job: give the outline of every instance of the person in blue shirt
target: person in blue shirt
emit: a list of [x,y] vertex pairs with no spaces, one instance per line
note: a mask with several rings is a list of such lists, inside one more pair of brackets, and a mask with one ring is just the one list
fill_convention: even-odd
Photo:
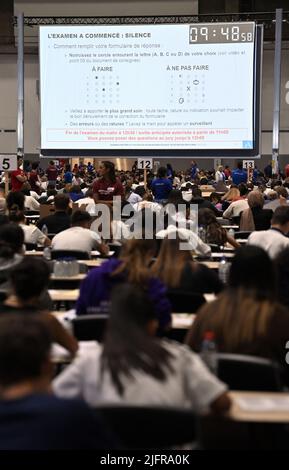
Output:
[[198,176],[199,170],[197,164],[198,163],[194,160],[192,160],[191,173],[191,180],[195,180]]
[[238,162],[237,167],[237,169],[233,170],[232,175],[232,180],[233,184],[238,185],[242,183],[247,183],[247,172],[242,166],[242,162]]
[[69,164],[66,164],[65,166],[64,173],[64,177],[63,177],[65,185],[66,184],[72,184],[72,181],[73,175],[71,171],[71,168]]
[[173,189],[171,180],[167,178],[167,169],[164,167],[160,167],[158,170],[157,174],[157,178],[153,180],[152,185],[152,191],[156,201],[159,202],[165,202],[168,198],[170,191]]

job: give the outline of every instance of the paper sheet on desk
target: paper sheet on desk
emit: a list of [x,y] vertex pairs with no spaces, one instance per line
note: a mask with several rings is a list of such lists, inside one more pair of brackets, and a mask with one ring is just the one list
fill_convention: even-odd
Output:
[[[101,253],[99,251],[95,250],[94,250],[92,251],[91,252],[91,256],[100,256]],[[113,256],[114,252],[115,251],[109,251],[108,254],[108,256]]]
[[283,396],[278,396],[278,398],[270,397],[265,397],[258,396],[254,397],[237,397],[233,399],[242,411],[255,412],[264,412],[269,411],[276,412],[289,411],[289,397],[287,396],[281,397]]

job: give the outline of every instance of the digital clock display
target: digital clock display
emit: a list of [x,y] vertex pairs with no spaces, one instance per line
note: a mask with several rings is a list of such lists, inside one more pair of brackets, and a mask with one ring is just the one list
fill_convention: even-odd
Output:
[[255,23],[251,22],[245,22],[239,23],[233,22],[235,23],[208,23],[194,24],[190,25],[189,34],[189,40],[190,44],[226,43],[249,43],[254,42],[254,35]]

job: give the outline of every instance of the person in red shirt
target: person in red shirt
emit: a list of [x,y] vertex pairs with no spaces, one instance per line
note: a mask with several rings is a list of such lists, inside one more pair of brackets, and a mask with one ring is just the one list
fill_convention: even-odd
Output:
[[49,163],[49,165],[46,171],[47,179],[48,177],[48,183],[55,186],[58,174],[58,173],[57,169],[53,160],[52,159]]
[[27,181],[27,177],[26,177],[24,172],[23,169],[19,168],[22,166],[23,161],[24,160],[20,159],[18,161],[18,169],[14,171],[11,172],[11,189],[14,193],[15,192],[21,191],[23,183]]
[[285,167],[285,174],[286,178],[289,178],[289,162]]
[[33,162],[32,165],[32,169],[29,176],[29,181],[31,188],[31,190],[37,192],[35,193],[40,194],[40,178],[38,174],[38,170],[39,164],[38,162]]
[[102,161],[99,168],[99,172],[100,178],[93,183],[93,195],[95,203],[103,201],[113,201],[113,196],[121,196],[123,199],[124,193],[124,189],[121,182],[115,175],[115,167],[113,163],[109,161]]

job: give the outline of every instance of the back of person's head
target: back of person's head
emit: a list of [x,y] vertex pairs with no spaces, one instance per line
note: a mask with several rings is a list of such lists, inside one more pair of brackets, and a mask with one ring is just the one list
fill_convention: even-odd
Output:
[[54,166],[55,164],[56,163],[52,160],[50,160],[49,163],[49,165]]
[[289,206],[281,206],[277,207],[273,215],[271,222],[272,225],[278,225],[282,226],[287,224],[289,221]]
[[192,197],[194,198],[198,198],[202,197],[202,193],[200,188],[195,185],[192,189]]
[[0,322],[0,388],[4,389],[11,386],[17,385],[28,380],[38,380],[43,374],[43,367],[45,363],[49,361],[49,356],[52,343],[50,334],[48,329],[44,323],[34,315],[25,316],[10,313],[6,315],[1,315]]
[[171,190],[168,196],[168,203],[177,205],[179,204],[183,204],[185,203],[183,199],[181,190],[176,189],[172,189],[174,190]]
[[57,193],[54,198],[54,202],[55,210],[62,211],[66,211],[68,208],[70,201],[70,199],[68,195],[64,193]]
[[9,212],[12,210],[24,211],[25,196],[24,195],[22,192],[11,192],[13,191],[9,192],[6,198],[7,208]]
[[221,200],[221,196],[220,194],[216,192],[212,192],[210,195],[210,198],[209,198],[211,202],[217,201],[219,203]]
[[31,257],[26,257],[10,272],[10,280],[13,291],[20,300],[24,302],[40,297],[44,290],[48,287],[50,272],[49,266],[44,260]]
[[0,226],[0,258],[5,257],[3,258],[8,258],[13,257],[13,255],[17,253],[21,253],[23,249],[24,239],[24,233],[21,227],[16,224],[12,223],[8,223]]
[[90,214],[86,211],[76,210],[72,215],[71,220],[72,226],[80,226],[85,227],[90,224],[91,220],[91,218]]
[[206,209],[200,209],[198,213],[198,222],[199,226],[203,226],[206,230],[206,235],[207,243],[216,244],[220,246],[225,244],[227,240],[227,236],[226,229],[224,229],[218,221],[215,215],[211,209],[204,208]]
[[287,199],[288,195],[286,188],[283,186],[277,186],[274,188],[277,193],[279,198],[281,197]]
[[243,166],[242,162],[238,162],[237,164],[237,168],[240,170],[244,169],[243,168]]
[[79,185],[72,185],[70,189],[70,192],[73,193],[79,194],[81,193],[81,189]]
[[167,173],[167,171],[166,167],[159,167],[159,168],[157,172],[157,177],[160,178],[165,178]]
[[126,274],[128,282],[141,285],[147,282],[150,277],[150,273],[149,266],[153,257],[154,257],[157,251],[157,244],[155,239],[132,239],[126,241],[122,248],[120,255],[120,258],[122,262],[118,268],[114,271],[113,275],[124,273]]
[[248,192],[248,188],[246,184],[245,183],[241,183],[238,185],[239,193],[240,191],[240,196],[242,197],[246,196],[246,195]]
[[37,170],[39,166],[39,163],[37,162],[33,162],[32,165],[32,170]]
[[165,381],[167,373],[171,370],[169,362],[171,355],[153,336],[158,326],[157,318],[154,306],[147,293],[142,288],[126,284],[122,284],[121,288],[115,288],[112,293],[111,298],[111,310],[103,345],[102,362],[102,371],[109,371],[113,383],[120,396],[125,392],[125,380],[129,379],[133,381],[133,371],[140,371],[160,381]]
[[232,260],[229,277],[228,284],[231,288],[241,288],[248,293],[252,292],[258,298],[263,298],[274,299],[276,292],[276,272],[272,261],[267,253],[260,247],[252,245],[247,245],[236,250],[235,256]]
[[232,187],[231,185],[231,187],[227,193],[220,199],[223,201],[232,201],[240,197],[240,192],[238,188],[236,187]]
[[251,191],[248,196],[248,204],[251,209],[254,208],[263,208],[264,204],[264,199],[263,195],[260,191],[256,190],[257,191]]
[[160,250],[156,261],[151,270],[154,275],[164,282],[165,285],[170,288],[175,288],[180,285],[181,279],[186,263],[193,261],[191,251],[189,248],[185,249],[180,249],[180,244],[184,243],[184,239],[181,238],[177,230],[174,238],[165,237],[161,242]]

